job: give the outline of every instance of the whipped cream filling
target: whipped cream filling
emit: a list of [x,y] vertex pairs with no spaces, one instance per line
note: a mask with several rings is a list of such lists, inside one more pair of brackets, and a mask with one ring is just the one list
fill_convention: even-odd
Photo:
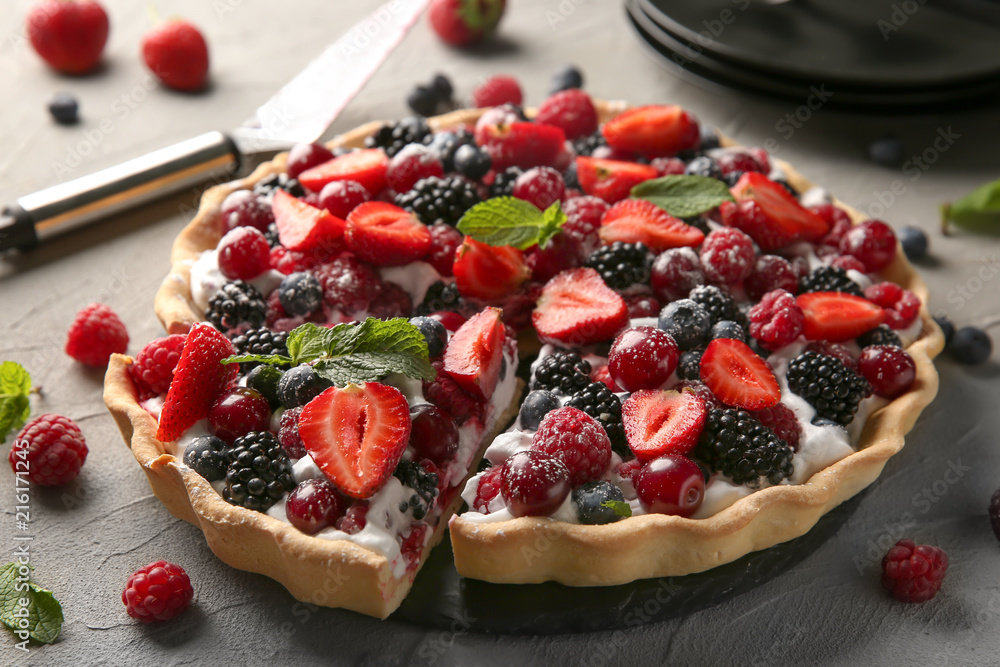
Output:
[[[191,266],[190,279],[190,289],[193,303],[203,313],[207,312],[210,298],[229,281],[219,269],[217,249],[203,251]],[[246,281],[258,289],[265,297],[280,285],[284,275],[274,269],[270,269],[253,279]]]

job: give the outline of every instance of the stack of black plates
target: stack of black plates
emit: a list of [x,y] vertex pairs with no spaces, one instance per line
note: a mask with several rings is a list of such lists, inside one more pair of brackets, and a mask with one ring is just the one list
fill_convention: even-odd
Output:
[[860,107],[912,112],[979,101],[994,102],[1000,98],[1000,0],[790,0],[783,2],[756,0],[625,0],[628,13],[639,34],[673,69],[730,86],[835,107]]

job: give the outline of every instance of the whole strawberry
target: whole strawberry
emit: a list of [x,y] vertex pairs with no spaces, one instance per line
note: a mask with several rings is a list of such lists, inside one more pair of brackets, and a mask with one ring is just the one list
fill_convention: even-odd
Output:
[[492,35],[496,28],[505,10],[505,0],[432,0],[429,12],[429,21],[434,30],[444,42],[456,46],[463,46],[477,42]]
[[94,69],[100,61],[109,31],[108,15],[100,4],[92,0],[43,0],[30,9],[26,18],[26,30],[32,46],[45,62],[54,69],[65,74],[78,75],[84,74]]
[[70,357],[82,363],[95,366],[106,366],[112,353],[124,353],[128,347],[129,337],[125,326],[116,314],[105,304],[91,304],[79,312],[69,328],[65,350]]
[[165,22],[153,28],[144,35],[142,41],[142,56],[147,67],[166,86],[173,89],[186,92],[198,91],[204,87],[208,78],[209,56],[207,44],[202,34],[193,24],[181,19],[173,19]]

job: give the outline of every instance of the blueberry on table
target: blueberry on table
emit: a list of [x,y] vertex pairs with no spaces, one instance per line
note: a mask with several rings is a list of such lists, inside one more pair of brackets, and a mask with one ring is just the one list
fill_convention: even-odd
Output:
[[898,137],[892,136],[886,136],[872,142],[869,146],[868,151],[869,158],[877,164],[888,167],[896,167],[900,165],[904,158],[904,148],[903,143]]
[[953,357],[960,363],[968,365],[977,365],[985,362],[990,356],[992,352],[992,342],[990,337],[984,330],[974,327],[969,326],[959,329],[955,334],[948,348]]
[[408,105],[414,112],[423,116],[432,116],[436,111],[438,103],[438,95],[433,88],[423,85],[417,85],[407,96],[406,101]]
[[57,92],[52,97],[48,103],[48,110],[56,122],[63,125],[68,125],[77,123],[79,119],[78,113],[79,107],[77,99],[69,93],[61,92]]
[[923,258],[927,255],[928,249],[928,240],[926,235],[921,229],[911,226],[907,226],[897,231],[897,236],[908,259],[913,260],[918,260]]
[[568,89],[575,88],[579,89],[583,88],[583,76],[579,69],[572,65],[568,65],[558,71],[553,77],[550,89],[550,95]]
[[955,328],[953,323],[944,315],[935,315],[933,318],[941,329],[944,336],[946,345],[950,344],[955,334]]

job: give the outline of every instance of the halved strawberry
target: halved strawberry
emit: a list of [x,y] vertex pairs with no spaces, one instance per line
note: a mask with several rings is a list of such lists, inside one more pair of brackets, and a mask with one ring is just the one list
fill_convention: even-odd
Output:
[[639,460],[648,461],[667,454],[688,455],[697,443],[703,429],[707,414],[705,402],[695,394],[686,392],[651,390],[642,390],[633,393],[626,399],[622,407],[622,418],[629,447]]
[[350,384],[342,388],[332,387],[310,401],[299,416],[298,429],[303,445],[323,474],[345,494],[355,498],[369,498],[390,477],[408,444],[411,427],[408,402],[403,394],[394,387],[378,383],[366,383],[362,385]]
[[659,173],[654,167],[638,163],[581,156],[576,158],[578,180],[585,193],[598,197],[612,204],[628,197],[633,187],[644,181],[658,177]]
[[330,182],[340,180],[353,180],[364,186],[373,197],[387,186],[386,176],[389,159],[381,149],[373,148],[350,152],[302,172],[297,179],[312,192],[320,192],[324,186]]
[[628,306],[622,297],[606,285],[598,272],[591,268],[577,268],[560,273],[546,284],[532,314],[532,322],[541,341],[558,345],[576,347],[608,340],[629,324]]
[[722,217],[726,225],[738,227],[756,241],[764,252],[779,248],[799,240],[815,242],[823,238],[829,230],[829,224],[821,217],[803,206],[783,186],[768,179],[766,175],[755,172],[746,172],[730,191],[739,204],[751,200],[757,203],[757,208],[740,206],[739,214],[732,214],[733,208],[727,207],[730,215]]
[[616,149],[646,155],[652,157],[674,155],[680,151],[697,147],[699,143],[699,126],[692,116],[680,107],[673,105],[651,105],[634,108],[626,111],[604,124],[602,133],[609,146]]
[[272,207],[281,245],[290,250],[305,251],[320,247],[333,251],[342,243],[347,222],[334,216],[324,209],[314,207],[280,189],[275,191],[272,203]]
[[639,199],[628,199],[619,202],[610,208],[602,219],[599,235],[603,243],[607,245],[617,241],[628,243],[642,242],[656,253],[672,248],[699,246],[704,240],[705,236],[702,231],[672,216],[658,206],[648,201]]
[[752,410],[758,410],[774,406],[780,399],[780,388],[772,370],[762,358],[743,342],[732,339],[715,339],[709,343],[702,356],[700,367],[700,377],[702,381],[720,401],[729,406]]
[[492,395],[498,382],[502,361],[502,354],[505,341],[505,329],[502,319],[502,309],[490,307],[471,317],[454,333],[448,343],[444,356],[444,371],[466,391],[475,396],[488,400]]
[[238,375],[238,364],[222,365],[221,360],[237,353],[228,338],[208,324],[198,323],[193,326],[187,336],[160,414],[157,439],[162,442],[170,442],[178,438],[197,421],[208,417],[211,406],[219,395],[234,383]]
[[347,217],[345,239],[349,248],[361,259],[377,266],[401,266],[422,258],[429,252],[431,243],[431,235],[427,227],[411,213],[390,203],[373,200],[357,206]]
[[564,132],[555,126],[519,121],[507,124],[501,123],[493,125],[487,124],[480,127],[477,123],[476,140],[491,157],[493,169],[500,171],[514,165],[523,169],[541,166],[552,166],[564,146],[566,139]]
[[883,323],[885,314],[882,308],[866,299],[842,292],[813,292],[797,296],[795,300],[804,313],[804,334],[808,340],[825,340],[833,342],[841,342],[853,339]]
[[509,246],[491,246],[467,236],[457,251],[453,265],[453,271],[459,291],[463,296],[476,298],[488,301],[500,299],[515,292],[530,276],[530,270],[521,251]]

